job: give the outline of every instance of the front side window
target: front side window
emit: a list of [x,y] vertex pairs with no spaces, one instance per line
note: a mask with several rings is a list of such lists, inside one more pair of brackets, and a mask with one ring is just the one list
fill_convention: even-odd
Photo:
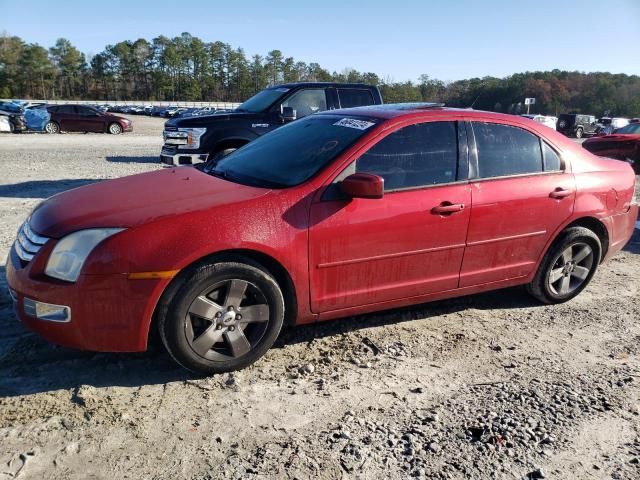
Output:
[[282,103],[282,107],[292,107],[296,112],[297,118],[301,118],[317,112],[327,110],[327,105],[325,91],[324,89],[303,89],[296,92]]
[[356,89],[338,88],[338,95],[341,108],[347,108],[365,106],[373,104],[373,98],[371,92],[366,89]]
[[478,178],[487,178],[536,173],[542,172],[543,168],[541,146],[538,137],[523,129],[506,125],[488,123],[474,122],[473,127],[477,149],[478,159]]
[[377,143],[356,161],[356,172],[364,172],[371,173],[381,176],[385,182],[385,191],[419,187],[452,182],[456,180],[456,173],[458,160],[457,131],[456,122],[430,122],[407,126],[388,135]]

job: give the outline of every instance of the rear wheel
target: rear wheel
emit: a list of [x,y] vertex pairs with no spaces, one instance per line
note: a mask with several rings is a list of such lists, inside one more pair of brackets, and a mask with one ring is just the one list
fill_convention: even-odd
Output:
[[182,366],[197,373],[208,374],[227,372],[243,368],[258,360],[274,343],[282,327],[284,316],[284,300],[281,290],[271,275],[260,267],[249,262],[223,261],[223,262],[202,264],[178,281],[166,303],[160,306],[158,318],[161,337],[165,346],[173,358]]
[[122,133],[122,127],[117,123],[111,123],[108,128],[109,133],[112,134],[116,135]]
[[575,135],[577,139],[581,139],[583,136],[583,130],[581,127],[577,129]]
[[45,126],[45,132],[49,134],[55,134],[60,133],[60,127],[57,123],[53,121],[49,121]]
[[528,286],[529,293],[544,303],[552,304],[565,302],[575,297],[588,285],[596,271],[599,263],[602,247],[599,239],[591,230],[581,227],[573,227],[564,231],[558,240],[554,243],[545,256],[533,280]]

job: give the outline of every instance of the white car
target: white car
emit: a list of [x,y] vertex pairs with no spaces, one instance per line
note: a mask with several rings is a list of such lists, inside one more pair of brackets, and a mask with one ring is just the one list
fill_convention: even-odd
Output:
[[621,128],[629,124],[630,120],[626,118],[618,117],[602,117],[597,121],[601,124],[605,126],[611,126],[613,131],[614,130]]
[[544,125],[556,131],[556,127],[557,117],[548,116],[536,114],[522,114],[523,117],[528,118]]

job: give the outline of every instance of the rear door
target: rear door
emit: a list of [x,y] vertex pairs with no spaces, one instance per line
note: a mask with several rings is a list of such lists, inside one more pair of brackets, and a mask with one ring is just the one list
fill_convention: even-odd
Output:
[[56,116],[58,120],[61,130],[66,131],[77,131],[77,116],[75,106],[71,105],[61,105],[56,107],[57,109]]
[[[459,131],[457,122],[430,122],[405,126],[389,133],[366,151],[335,179],[321,199],[312,205],[310,217],[310,283],[312,310],[319,313],[433,293],[457,288],[469,217],[470,189],[467,179],[466,135]],[[340,180],[354,172],[366,172],[382,176],[385,181],[385,193],[382,199],[344,199],[337,193]],[[462,148],[458,149],[458,138],[462,138]]]
[[527,275],[533,271],[545,245],[555,231],[573,212],[576,188],[573,176],[569,171],[554,148],[532,132],[522,128],[496,123],[470,122],[470,142],[476,143],[471,148],[473,178],[471,182],[472,207],[466,249],[461,271],[460,287],[484,284]]

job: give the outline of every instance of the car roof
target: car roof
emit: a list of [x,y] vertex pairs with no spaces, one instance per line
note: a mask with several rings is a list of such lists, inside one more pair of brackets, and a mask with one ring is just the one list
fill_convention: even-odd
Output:
[[303,86],[304,87],[326,87],[330,86],[341,87],[347,87],[370,88],[378,88],[374,86],[362,83],[352,83],[330,82],[291,82],[271,86],[269,89],[282,88],[295,88]]
[[446,107],[440,103],[396,103],[390,104],[374,105],[326,111],[317,113],[317,115],[341,115],[360,116],[372,118],[388,119],[405,116],[438,117],[465,116],[470,118],[487,119],[494,119],[511,122],[516,121],[522,117],[512,115],[467,108],[458,108]]

